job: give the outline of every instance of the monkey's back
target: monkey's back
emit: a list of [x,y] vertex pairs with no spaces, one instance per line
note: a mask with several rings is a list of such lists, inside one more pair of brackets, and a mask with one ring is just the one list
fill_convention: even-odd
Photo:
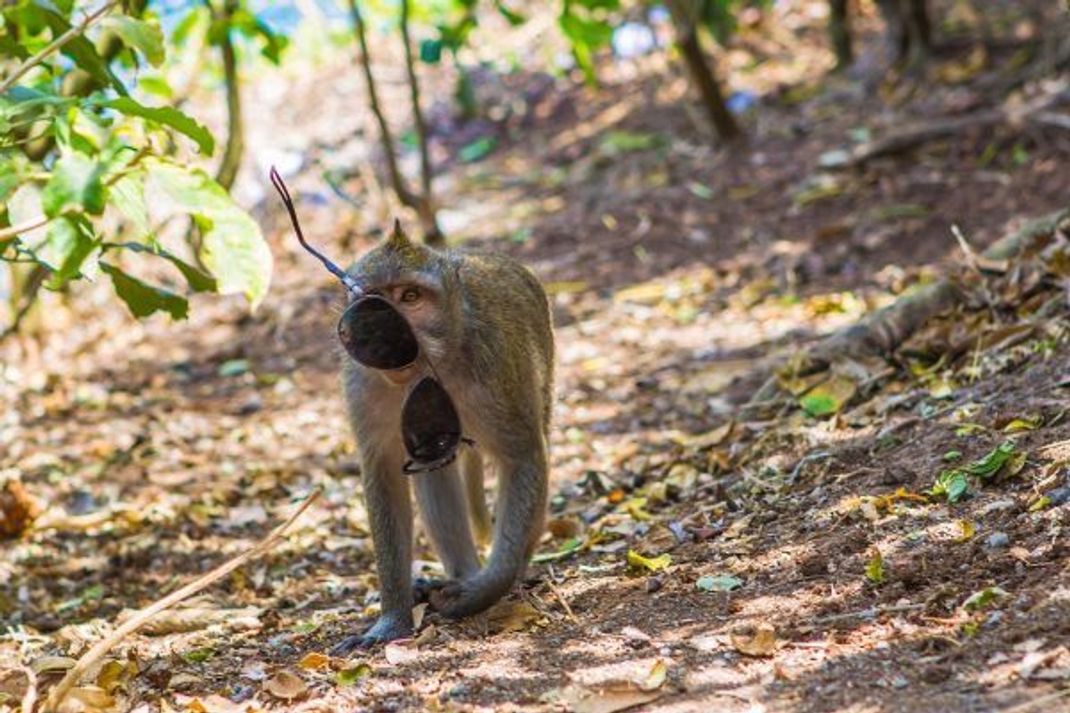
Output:
[[460,263],[459,274],[464,296],[463,308],[469,329],[465,336],[464,352],[474,370],[506,368],[505,381],[521,389],[530,389],[537,393],[542,403],[542,429],[548,429],[552,407],[554,367],[554,345],[550,303],[541,283],[532,271],[521,263],[507,256],[481,253],[457,253]]

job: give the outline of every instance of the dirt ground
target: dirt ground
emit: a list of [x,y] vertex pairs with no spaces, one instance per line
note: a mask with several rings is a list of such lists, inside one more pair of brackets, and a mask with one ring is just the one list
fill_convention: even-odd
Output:
[[[377,585],[354,452],[340,400],[334,327],[343,295],[293,244],[283,213],[267,194],[256,208],[277,259],[272,294],[253,316],[236,302],[196,298],[187,323],[133,322],[117,307],[73,301],[60,335],[1,344],[0,474],[15,478],[44,509],[29,534],[5,541],[0,556],[0,656],[34,663],[42,692],[126,610],[144,606],[255,543],[316,487],[324,493],[275,551],[120,645],[83,688],[83,710],[296,711],[573,711],[867,711],[1070,711],[1070,328],[1068,234],[1052,233],[1044,254],[1018,257],[979,276],[950,232],[953,224],[978,252],[1028,219],[1068,206],[1070,135],[1058,127],[1033,125],[975,128],[851,170],[820,169],[823,155],[914,121],[962,114],[1006,99],[1001,83],[1037,28],[1009,2],[992,4],[992,26],[1020,28],[1021,40],[962,47],[949,40],[922,77],[881,77],[868,54],[854,73],[830,75],[819,22],[801,25],[791,42],[749,37],[745,51],[776,68],[738,80],[759,98],[743,119],[751,141],[732,150],[713,146],[698,115],[681,109],[687,81],[650,61],[611,74],[598,92],[540,75],[513,75],[487,90],[501,105],[523,107],[485,126],[500,142],[489,158],[468,165],[449,158],[464,140],[442,129],[442,200],[455,237],[469,246],[510,252],[534,267],[553,295],[558,351],[550,530],[523,584],[490,614],[450,623],[427,611],[418,636],[344,661],[325,656],[332,644],[373,621]],[[891,354],[838,359],[828,370],[800,371],[802,349],[916,286],[946,276],[960,281],[968,298]],[[333,255],[356,254],[371,242],[364,216],[324,186],[320,175],[361,141],[343,121],[294,178],[302,220]],[[305,100],[328,116],[359,100],[360,82],[344,76],[330,88],[309,81]],[[956,500],[930,491],[942,472],[958,473],[969,490]],[[743,406],[779,366],[778,395],[759,409]],[[345,176],[344,189],[364,202],[370,187],[357,174]],[[0,696],[25,689],[24,679],[0,676]],[[437,571],[422,537],[417,552],[425,574]],[[861,27],[865,48],[877,45],[872,22]]]

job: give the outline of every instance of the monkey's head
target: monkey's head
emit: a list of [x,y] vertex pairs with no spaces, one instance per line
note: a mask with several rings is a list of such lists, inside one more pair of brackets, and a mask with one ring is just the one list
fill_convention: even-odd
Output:
[[[447,353],[454,338],[453,327],[459,323],[455,315],[460,308],[457,276],[458,264],[450,255],[410,240],[396,220],[393,231],[371,250],[359,258],[348,271],[366,293],[377,295],[387,300],[407,319],[427,356],[433,361]],[[407,374],[411,369],[405,369],[390,374],[392,381],[406,381],[416,374]]]

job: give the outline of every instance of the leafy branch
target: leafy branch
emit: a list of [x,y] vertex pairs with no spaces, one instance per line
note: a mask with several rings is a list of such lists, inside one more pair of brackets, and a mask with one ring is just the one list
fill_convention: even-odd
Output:
[[84,17],[82,21],[56,38],[34,55],[26,60],[6,79],[0,85],[0,94],[4,94],[17,84],[18,80],[36,66],[40,64],[53,53],[84,33],[90,26],[105,15],[113,8],[119,4],[122,0],[110,0],[105,5]]

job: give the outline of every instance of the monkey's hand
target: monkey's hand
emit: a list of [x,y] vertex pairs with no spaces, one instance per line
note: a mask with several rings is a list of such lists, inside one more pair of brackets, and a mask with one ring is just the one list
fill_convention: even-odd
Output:
[[485,569],[478,574],[463,580],[452,580],[443,584],[438,590],[431,593],[430,600],[433,607],[446,618],[458,619],[484,611],[505,595],[511,589],[513,577],[505,577],[489,576]]
[[383,614],[373,626],[363,633],[348,636],[331,649],[331,656],[346,656],[356,651],[371,648],[378,644],[411,636],[413,632],[413,624],[410,613],[409,617],[393,616]]

